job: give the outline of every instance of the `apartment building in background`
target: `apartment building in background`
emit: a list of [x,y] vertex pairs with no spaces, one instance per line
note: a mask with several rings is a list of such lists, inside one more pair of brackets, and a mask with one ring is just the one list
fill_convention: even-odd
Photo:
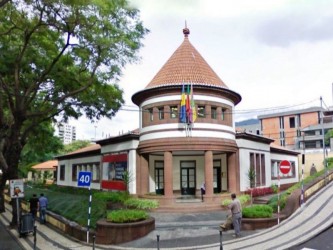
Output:
[[[312,126],[318,126],[321,122],[322,107],[312,107],[310,108],[302,109],[257,116],[260,122],[262,134],[264,136],[273,139],[275,145],[281,146],[286,148],[295,150],[303,148],[303,145],[308,148],[313,145],[313,141],[305,141],[303,137],[304,137],[303,130]],[[317,147],[322,148],[322,140],[315,143]]]
[[66,123],[58,123],[55,127],[56,131],[56,135],[62,140],[64,144],[68,144],[73,142],[76,141],[76,127]]

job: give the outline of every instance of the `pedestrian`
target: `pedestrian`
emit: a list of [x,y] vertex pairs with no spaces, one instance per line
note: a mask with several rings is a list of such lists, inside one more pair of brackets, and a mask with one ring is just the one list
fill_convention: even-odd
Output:
[[233,236],[237,237],[240,237],[241,222],[242,218],[242,213],[241,204],[239,200],[239,199],[236,198],[236,194],[232,192],[231,197],[232,201],[228,206],[228,207],[231,211],[233,227],[234,227],[235,235]]
[[45,224],[46,222],[46,211],[48,204],[48,199],[45,197],[43,193],[40,194],[39,202],[40,218],[40,222],[41,224]]
[[39,207],[39,199],[38,199],[36,194],[33,194],[33,197],[29,200],[30,208],[30,213],[31,213],[34,220],[35,220],[37,216],[37,212]]
[[205,195],[205,182],[203,182],[201,186],[201,196],[203,202],[203,195]]

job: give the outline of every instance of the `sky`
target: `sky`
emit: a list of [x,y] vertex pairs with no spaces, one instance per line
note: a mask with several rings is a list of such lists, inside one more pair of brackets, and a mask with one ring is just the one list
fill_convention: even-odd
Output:
[[182,30],[186,24],[190,31],[189,40],[211,67],[228,87],[242,96],[242,100],[235,108],[235,120],[240,121],[271,112],[278,112],[315,106],[332,107],[333,91],[333,0],[232,0],[129,0],[131,4],[140,10],[140,16],[144,26],[150,30],[143,41],[144,47],[139,51],[140,61],[135,64],[127,65],[124,70],[119,85],[124,91],[125,104],[113,119],[103,119],[96,123],[92,123],[86,119],[81,118],[77,121],[70,121],[70,124],[76,126],[77,139],[100,139],[121,134],[139,128],[139,116],[138,107],[130,101],[133,94],[145,88],[148,84],[183,41],[184,37]]

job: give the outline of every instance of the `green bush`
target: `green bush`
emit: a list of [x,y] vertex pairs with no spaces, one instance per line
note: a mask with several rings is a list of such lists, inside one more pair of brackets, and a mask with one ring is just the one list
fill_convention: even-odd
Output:
[[127,209],[123,210],[116,210],[108,211],[107,214],[107,221],[115,223],[127,223],[139,221],[144,220],[148,218],[148,214],[145,211],[141,210],[134,210]]
[[143,199],[129,198],[124,203],[124,205],[128,207],[137,209],[148,210],[158,208],[159,204],[158,201],[154,200],[147,199]]
[[125,200],[128,199],[129,196],[128,195],[126,192],[98,192],[93,195],[93,199],[99,200],[101,201],[117,203],[117,202],[124,203]]
[[[251,201],[251,199],[250,195],[240,195],[238,198],[241,203],[242,207],[243,206],[250,201]],[[226,199],[222,201],[222,206],[228,206],[232,201],[232,199]]]
[[[272,208],[274,213],[277,213],[278,207],[278,195],[276,195],[269,199],[267,206],[268,205]],[[279,200],[280,206],[280,210],[281,210],[285,207],[287,199],[289,195],[288,191],[280,194],[280,202]]]
[[249,206],[244,208],[242,211],[242,216],[245,218],[271,218],[273,213],[273,209],[270,206],[266,205],[252,205],[254,206]]

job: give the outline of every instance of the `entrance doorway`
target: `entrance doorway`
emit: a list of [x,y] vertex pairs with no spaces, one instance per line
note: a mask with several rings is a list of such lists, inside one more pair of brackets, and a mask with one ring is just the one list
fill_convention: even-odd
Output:
[[214,193],[220,193],[221,191],[221,160],[214,160],[213,163],[213,185]]
[[180,170],[181,177],[180,175],[181,185],[181,195],[195,195],[196,189],[196,174],[195,161],[181,161],[180,164],[181,172]]
[[156,187],[155,188],[156,194],[159,194],[164,195],[164,162],[162,161],[155,161],[155,183]]

